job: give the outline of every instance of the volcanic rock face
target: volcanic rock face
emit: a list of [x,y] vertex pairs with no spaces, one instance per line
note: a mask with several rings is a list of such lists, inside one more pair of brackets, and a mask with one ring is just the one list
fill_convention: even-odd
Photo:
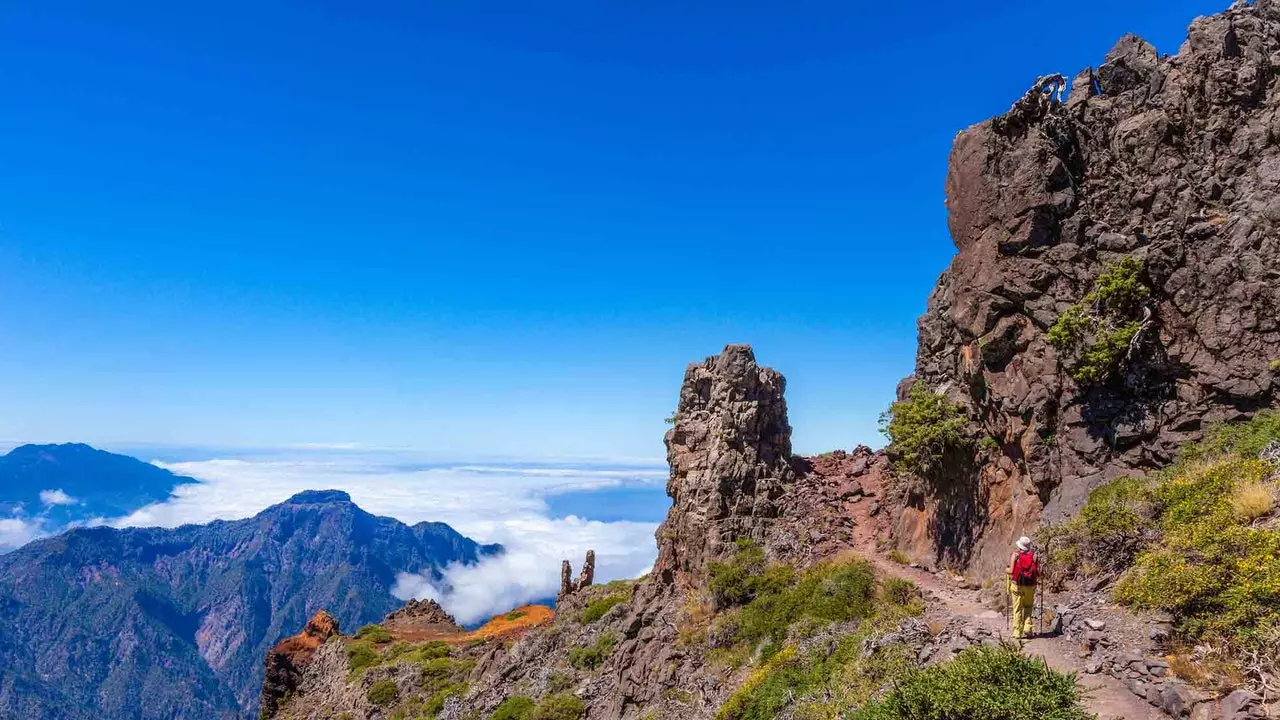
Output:
[[785,380],[777,371],[757,365],[752,349],[746,345],[728,345],[721,355],[687,367],[673,426],[665,438],[671,475],[666,488],[674,503],[658,535],[659,554],[653,574],[662,582],[688,587],[705,584],[708,564],[732,550],[737,538],[752,538],[763,543],[780,512],[779,502],[795,478],[791,465],[790,429],[784,396]]
[[405,622],[411,621],[423,624],[451,626],[458,629],[457,621],[435,601],[430,599],[424,600],[410,599],[404,606],[387,615],[385,622],[389,623],[398,621]]
[[[1239,418],[1276,402],[1280,389],[1280,101],[1275,79],[1280,71],[1280,1],[1259,0],[1194,22],[1178,55],[1161,58],[1151,46],[1133,35],[1122,38],[1097,70],[1086,69],[1075,78],[1065,104],[1035,88],[1006,114],[966,130],[954,143],[946,185],[950,230],[959,253],[939,280],[920,323],[916,378],[970,406],[983,434],[998,440],[999,451],[979,453],[969,472],[909,490],[909,507],[895,529],[900,541],[933,548],[939,557],[992,569],[1005,560],[1008,542],[1039,523],[1079,508],[1091,488],[1118,475],[1156,468],[1170,461],[1179,445],[1198,436],[1205,422]],[[1047,339],[1047,331],[1066,308],[1084,298],[1103,268],[1128,256],[1140,261],[1152,313],[1136,357],[1107,384],[1080,386],[1063,371],[1063,362]]]
[[594,550],[588,549],[582,569],[576,581],[572,579],[572,564],[567,560],[562,561],[560,589],[557,600],[562,600],[569,595],[592,585],[594,579],[595,557]]
[[325,611],[319,611],[309,621],[301,633],[282,641],[267,653],[264,671],[264,681],[260,706],[262,717],[274,717],[282,700],[297,690],[305,671],[317,649],[331,637],[339,634],[339,623]]

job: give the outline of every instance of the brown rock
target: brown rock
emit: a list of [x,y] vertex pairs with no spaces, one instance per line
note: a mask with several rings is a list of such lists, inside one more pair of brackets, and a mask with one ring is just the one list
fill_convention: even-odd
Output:
[[318,611],[308,622],[301,633],[281,641],[268,653],[265,663],[264,683],[261,700],[261,718],[274,718],[282,700],[296,691],[305,671],[317,649],[329,639],[339,633],[339,623],[325,611]]
[[[1273,3],[1237,4],[1223,14],[1196,19],[1179,54],[1161,59],[1151,45],[1134,36],[1122,37],[1098,69],[1080,72],[1064,105],[1037,86],[1002,116],[967,129],[954,142],[946,184],[950,231],[958,253],[934,290],[920,322],[915,377],[971,409],[975,436],[1001,439],[1000,458],[954,462],[945,483],[920,482],[911,487],[894,536],[909,552],[994,574],[1006,560],[1010,543],[1040,523],[1078,510],[1093,487],[1117,476],[1159,468],[1211,421],[1245,417],[1280,400],[1280,374],[1269,367],[1280,355],[1280,208],[1280,112],[1272,48],[1280,46],[1280,16]],[[1049,327],[1066,307],[1084,297],[1103,268],[1128,254],[1140,260],[1151,291],[1152,330],[1112,382],[1083,388],[1067,376],[1046,336]]]

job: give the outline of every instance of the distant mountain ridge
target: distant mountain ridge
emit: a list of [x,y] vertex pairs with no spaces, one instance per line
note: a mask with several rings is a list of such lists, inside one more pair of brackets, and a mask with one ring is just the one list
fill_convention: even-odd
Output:
[[0,558],[0,717],[166,720],[252,717],[256,711],[265,651],[300,626],[317,610],[325,607],[348,628],[376,621],[402,604],[390,594],[398,572],[410,572],[442,579],[441,570],[451,562],[469,564],[502,551],[501,545],[481,545],[439,522],[410,525],[362,511],[344,491],[304,491],[252,518],[171,529],[82,528],[29,544]]
[[0,508],[6,507],[22,516],[40,516],[55,528],[74,521],[124,516],[146,505],[164,501],[176,486],[197,481],[131,457],[103,451],[81,443],[30,445],[19,446],[0,458]]

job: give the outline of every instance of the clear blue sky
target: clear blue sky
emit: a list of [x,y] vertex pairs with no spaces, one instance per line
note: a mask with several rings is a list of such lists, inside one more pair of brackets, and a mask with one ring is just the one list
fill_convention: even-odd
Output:
[[915,318],[953,250],[946,232],[942,190],[948,149],[957,130],[1004,110],[1040,74],[1095,66],[1121,33],[1133,30],[1173,53],[1192,18],[1228,4],[1201,0],[920,2],[376,2],[71,3],[45,0],[0,6],[0,440],[276,445],[326,443],[408,446],[450,455],[657,456],[684,366],[732,342],[752,342],[760,359],[788,374],[797,449],[809,451],[879,442],[874,420],[914,361]]

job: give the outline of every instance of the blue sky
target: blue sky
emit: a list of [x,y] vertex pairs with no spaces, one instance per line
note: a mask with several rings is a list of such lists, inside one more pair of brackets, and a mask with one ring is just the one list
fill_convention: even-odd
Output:
[[1095,66],[1121,33],[1134,31],[1173,53],[1191,19],[1227,3],[1181,0],[943,3],[730,2],[386,2],[64,3],[0,3],[0,408],[0,440],[241,446],[342,443],[410,448],[455,458],[489,456],[656,457],[684,367],[730,342],[751,342],[761,360],[788,375],[796,447],[809,452],[879,441],[875,419],[913,363],[916,319],[950,254],[942,192],[947,153],[956,131],[1006,109],[1038,74]]

